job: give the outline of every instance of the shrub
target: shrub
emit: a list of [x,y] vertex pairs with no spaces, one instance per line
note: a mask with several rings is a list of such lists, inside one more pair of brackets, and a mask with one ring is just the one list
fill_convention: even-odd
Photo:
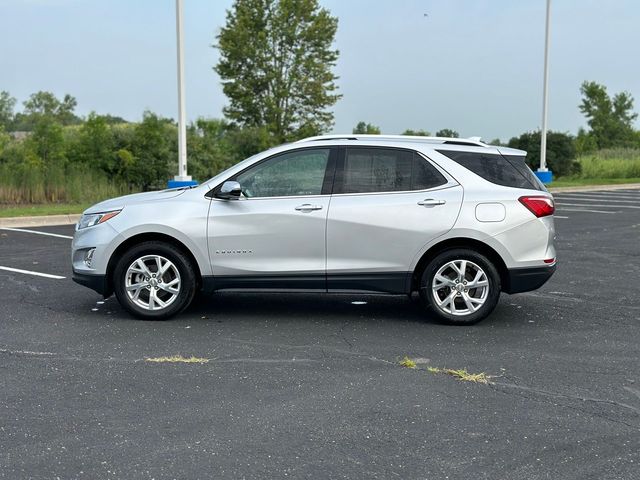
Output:
[[[576,160],[576,150],[574,139],[571,135],[565,133],[549,131],[547,135],[547,165],[549,169],[553,171],[556,176],[564,176],[574,174],[578,174],[580,170],[580,165]],[[526,163],[534,170],[538,168],[540,163],[540,151],[541,135],[540,131],[523,133],[521,136],[512,138],[508,143],[509,147],[527,151]]]

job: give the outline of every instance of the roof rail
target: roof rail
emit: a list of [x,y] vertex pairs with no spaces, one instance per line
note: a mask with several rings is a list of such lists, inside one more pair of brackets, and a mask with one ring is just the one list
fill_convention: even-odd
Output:
[[487,144],[481,141],[480,137],[472,137],[467,139],[463,138],[447,137],[414,136],[406,135],[384,135],[362,134],[331,134],[305,138],[297,141],[294,143],[301,143],[326,140],[391,140],[411,142],[437,143],[442,144],[465,145],[482,146],[486,148]]

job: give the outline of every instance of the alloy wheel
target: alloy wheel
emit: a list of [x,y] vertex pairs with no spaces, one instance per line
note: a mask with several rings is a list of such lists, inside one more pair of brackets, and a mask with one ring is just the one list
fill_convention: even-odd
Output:
[[433,297],[438,308],[447,314],[459,316],[470,315],[482,307],[487,299],[490,287],[487,275],[477,264],[468,260],[458,260],[448,261],[434,275],[431,288]]
[[168,258],[158,255],[145,255],[135,260],[128,268],[125,275],[125,290],[128,297],[135,305],[149,311],[158,311],[166,308],[178,298],[181,286],[181,278],[177,267]]

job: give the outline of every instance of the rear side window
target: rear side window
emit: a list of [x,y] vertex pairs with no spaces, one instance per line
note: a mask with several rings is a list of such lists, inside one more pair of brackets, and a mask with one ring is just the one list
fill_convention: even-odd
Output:
[[526,163],[524,156],[508,155],[503,155],[512,165],[515,168],[524,176],[528,179],[535,189],[543,191],[548,191],[544,185],[532,171]]
[[363,193],[420,190],[433,188],[447,183],[446,179],[430,164],[424,159],[412,151],[396,149],[372,148],[347,148],[345,158],[341,185],[338,189],[338,193]]
[[[453,160],[488,181],[492,183],[509,187],[532,189],[540,189],[538,184],[526,175],[522,169],[514,166],[515,161],[511,161],[499,154],[493,154],[473,152],[437,150],[438,152]],[[523,162],[521,166],[525,168],[534,176]]]

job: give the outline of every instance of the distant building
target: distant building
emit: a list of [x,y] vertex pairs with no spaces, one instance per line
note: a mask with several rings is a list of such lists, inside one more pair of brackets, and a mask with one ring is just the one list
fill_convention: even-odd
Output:
[[26,131],[15,131],[13,132],[8,132],[8,134],[16,140],[21,141],[27,138],[31,133],[32,132]]

